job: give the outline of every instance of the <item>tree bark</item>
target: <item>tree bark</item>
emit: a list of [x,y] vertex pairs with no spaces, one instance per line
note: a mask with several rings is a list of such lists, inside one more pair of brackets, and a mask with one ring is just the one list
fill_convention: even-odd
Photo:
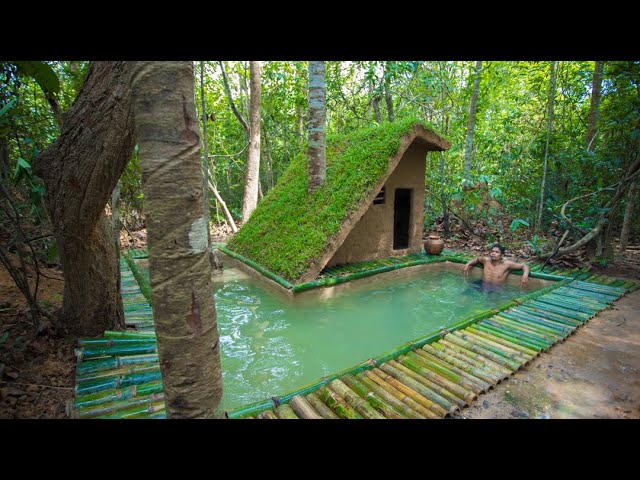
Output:
[[260,114],[261,100],[260,96],[261,72],[261,63],[258,61],[250,61],[250,131],[243,200],[242,217],[243,223],[247,222],[251,214],[256,207],[258,201],[259,179],[260,153]]
[[241,124],[247,138],[249,137],[249,127],[245,119],[237,109],[232,96],[229,84],[227,75],[223,65],[222,61],[218,61],[220,66],[223,78],[223,82],[226,94],[231,107],[234,114],[238,120]]
[[310,194],[322,185],[326,177],[326,101],[325,78],[325,62],[321,61],[309,61],[309,135],[308,158],[308,192]]
[[464,174],[465,178],[469,178],[471,167],[473,135],[475,124],[477,105],[482,67],[482,61],[477,61],[475,69],[476,73],[471,101],[470,105],[465,146],[464,165]]
[[218,202],[220,204],[228,224],[232,230],[233,233],[237,233],[238,229],[228,209],[226,204],[215,187],[213,185],[211,182],[208,182],[209,188]]
[[543,174],[541,184],[539,204],[536,226],[537,232],[541,231],[544,206],[544,193],[546,185],[546,181],[548,160],[549,146],[551,134],[553,126],[555,88],[557,69],[557,62],[553,61],[550,65],[550,76],[548,96],[547,123],[546,142],[543,169]]
[[[617,186],[616,192],[612,198],[605,205],[603,209],[606,213],[600,216],[593,229],[588,232],[580,239],[573,244],[565,248],[558,249],[557,254],[559,257],[571,253],[588,244],[598,236],[608,222],[609,215],[613,212],[621,198],[629,183],[637,180],[640,175],[640,153],[639,153],[621,181],[611,187],[606,188],[609,189]],[[543,253],[537,257],[544,260],[549,257],[551,253]],[[563,206],[563,211],[567,204],[583,196],[580,196],[570,200]]]
[[76,334],[90,336],[100,334],[105,330],[124,328],[123,308],[120,294],[119,269],[110,224],[104,212],[104,208],[133,151],[134,141],[130,94],[125,64],[121,62],[92,62],[89,67],[84,84],[72,106],[62,115],[61,136],[56,142],[41,153],[34,162],[34,172],[44,180],[47,192],[46,204],[57,243],[59,256],[65,276],[62,312],[59,320],[61,325]]
[[222,418],[222,383],[219,340],[211,281],[212,270],[209,255],[210,248],[203,202],[203,178],[199,150],[199,126],[195,110],[193,66],[191,62],[131,62],[130,79],[141,164],[147,223],[152,300],[163,384],[169,418]]
[[[390,78],[387,72],[385,71],[384,86],[384,92],[385,100],[387,108],[388,120],[389,122],[393,122],[395,118],[393,102],[390,85]],[[385,65],[385,70],[386,70],[386,64]]]
[[380,124],[382,120],[381,117],[379,104],[380,100],[380,95],[376,94],[372,84],[370,84],[370,90],[372,97],[372,106],[374,113],[374,118],[376,123]]
[[623,223],[620,236],[620,251],[623,252],[627,249],[629,233],[634,211],[638,182],[637,176],[630,186],[628,194]]
[[600,61],[596,61],[594,70],[592,88],[592,92],[587,131],[585,139],[585,146],[588,151],[592,151],[594,147],[596,134],[597,120],[599,115],[601,92],[604,62]]

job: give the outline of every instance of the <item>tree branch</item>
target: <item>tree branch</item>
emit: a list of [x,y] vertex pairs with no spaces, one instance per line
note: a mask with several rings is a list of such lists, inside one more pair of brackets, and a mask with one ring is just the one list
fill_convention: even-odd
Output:
[[218,61],[221,69],[225,91],[232,110],[234,114],[242,126],[246,136],[249,137],[249,127],[246,121],[237,109],[233,100],[229,84],[227,75],[223,65],[222,61]]

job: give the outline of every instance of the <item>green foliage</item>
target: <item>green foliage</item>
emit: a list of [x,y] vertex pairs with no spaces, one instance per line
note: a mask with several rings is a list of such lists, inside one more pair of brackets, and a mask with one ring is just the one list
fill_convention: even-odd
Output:
[[512,232],[516,232],[516,231],[520,226],[529,227],[529,223],[525,220],[521,219],[514,219],[511,223],[509,227],[509,228]]
[[260,264],[280,276],[294,283],[322,253],[330,237],[336,234],[342,223],[387,171],[389,157],[397,151],[402,136],[409,133],[416,120],[408,119],[400,122],[388,123],[363,129],[348,135],[330,135],[327,140],[327,175],[325,183],[311,195],[307,194],[308,180],[306,155],[302,153],[296,156],[276,187],[261,201],[248,222],[228,244],[228,248]]
[[56,74],[52,68],[44,62],[38,61],[18,61],[14,62],[18,68],[18,71],[34,79],[43,90],[48,93],[52,93],[57,94],[60,90],[60,83]]
[[542,251],[542,244],[537,234],[533,236],[532,240],[526,240],[524,243],[528,246],[530,251],[533,255],[537,255],[541,253]]

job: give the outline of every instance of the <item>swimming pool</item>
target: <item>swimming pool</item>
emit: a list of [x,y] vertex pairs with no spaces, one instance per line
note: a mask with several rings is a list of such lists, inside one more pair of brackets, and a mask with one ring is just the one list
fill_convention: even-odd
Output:
[[[292,298],[281,293],[233,266],[234,262],[226,262],[223,276],[215,277],[214,291],[220,340],[224,390],[223,397],[224,408],[228,410],[290,392],[330,374],[363,362],[408,341],[436,332],[478,312],[499,306],[523,294],[518,285],[520,278],[512,276],[505,287],[496,291],[482,292],[476,283],[482,272],[473,268],[471,278],[465,279],[461,274],[461,265],[443,263],[413,267],[339,285],[305,292]],[[549,283],[531,278],[527,294],[544,287]]]

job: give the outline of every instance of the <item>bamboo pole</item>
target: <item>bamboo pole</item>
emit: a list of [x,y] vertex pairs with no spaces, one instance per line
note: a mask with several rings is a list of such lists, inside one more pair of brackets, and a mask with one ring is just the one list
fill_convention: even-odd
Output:
[[[477,394],[485,391],[492,385],[494,386],[504,377],[497,372],[491,370],[483,364],[478,361],[476,366],[470,362],[467,358],[463,359],[451,354],[453,353],[445,350],[447,348],[439,344],[436,344],[428,346],[425,351],[442,360],[483,381],[487,384],[487,388],[482,389],[478,388],[479,391],[475,392]],[[439,349],[436,345],[440,345]]]
[[[504,366],[477,352],[474,352],[460,345],[447,341],[449,340],[442,339],[438,344],[443,346],[446,352],[475,364],[477,364],[478,368],[490,370],[488,374],[498,382],[514,373],[512,370]],[[433,347],[437,347],[435,343]]]
[[122,356],[149,353],[157,353],[157,343],[148,343],[146,344],[105,347],[84,347],[76,348],[75,351],[76,356],[82,359],[86,359],[105,356]]
[[340,380],[342,381],[357,394],[361,397],[366,399],[372,406],[386,418],[395,419],[402,419],[407,417],[401,410],[397,410],[391,405],[383,399],[379,397],[368,387],[350,374],[345,374]]
[[501,316],[497,316],[493,322],[500,326],[507,326],[513,329],[541,337],[553,344],[564,339],[564,335],[554,332],[550,332],[546,330],[541,330],[537,325]]
[[322,402],[316,394],[312,392],[306,395],[306,399],[310,405],[314,408],[323,419],[339,419],[339,417],[326,405]]
[[537,312],[537,314],[532,313],[521,308],[517,309],[514,309],[506,314],[519,320],[527,321],[553,331],[564,336],[575,329],[577,327],[582,325],[582,323],[578,322],[574,324],[561,320],[557,320],[553,318],[548,314],[545,314],[541,312]]
[[329,388],[343,399],[356,411],[364,418],[371,419],[384,419],[385,417],[380,414],[374,408],[367,400],[361,397],[340,380],[337,379],[330,382],[327,386]]
[[[387,382],[372,370],[367,370],[356,376],[360,379],[360,375],[364,375],[373,382],[375,382],[378,386],[397,398],[399,400],[424,417],[433,419],[442,418],[443,415],[435,413],[425,406],[418,402],[404,391],[397,388],[392,384]],[[384,372],[380,372],[385,376]]]
[[129,256],[125,250],[122,255],[132,273],[140,288],[141,292],[148,301],[151,302],[151,288],[149,283],[146,278],[142,273],[133,259],[129,257]]
[[288,404],[298,417],[302,419],[322,419],[322,416],[318,414],[308,401],[301,395],[297,395],[290,399]]
[[282,404],[276,408],[275,411],[276,416],[280,419],[298,419],[298,417],[295,413],[292,408],[289,404]]
[[360,419],[363,417],[357,412],[343,399],[325,385],[319,388],[317,392],[318,398],[336,413],[340,418],[351,419]]
[[536,342],[533,341],[520,335],[516,335],[507,332],[503,329],[497,329],[488,324],[482,323],[484,324],[478,324],[473,327],[469,327],[469,330],[474,333],[480,334],[479,332],[490,334],[495,337],[503,339],[523,346],[537,353],[547,350],[547,345]]
[[300,418],[313,420],[323,418],[315,410],[307,400],[301,395],[297,395],[290,400],[289,401],[289,405],[296,415]]
[[558,323],[561,323],[572,328],[582,326],[584,322],[566,317],[552,312],[546,312],[526,305],[522,305],[518,307],[518,311],[525,313],[534,317],[545,319],[552,320]]
[[423,259],[389,265],[362,271],[357,271],[355,266],[346,267],[347,274],[336,277],[326,277],[311,281],[295,285],[292,289],[293,294],[315,288],[339,284],[377,274],[408,267],[420,265],[427,263],[443,262],[445,259],[438,258],[430,261]]
[[92,348],[114,346],[141,345],[147,345],[156,344],[156,339],[140,338],[96,338],[92,339],[79,339],[77,344],[81,347],[88,348]]
[[579,312],[585,314],[589,316],[592,316],[597,312],[592,309],[587,307],[583,307],[573,304],[566,300],[561,301],[556,299],[550,298],[547,296],[537,298],[535,302],[546,304],[565,309],[569,311],[575,312]]
[[427,352],[424,348],[413,352],[417,355],[410,357],[420,366],[429,369],[440,375],[444,376],[450,380],[476,393],[479,393],[491,388],[491,384],[486,382],[480,378],[473,376],[453,365],[445,362]]
[[[415,379],[425,383],[426,386],[441,394],[446,398],[450,395],[457,398],[456,403],[459,399],[469,404],[477,395],[473,391],[440,375],[428,369],[421,367],[415,360],[416,354],[411,351],[411,354],[399,357],[398,360],[403,367],[411,371],[411,376],[420,377]],[[439,391],[441,388],[446,394]]]
[[435,418],[439,418],[431,412],[430,412],[433,417],[428,417],[423,415],[409,406],[408,404],[404,403],[395,396],[383,388],[368,377],[362,372],[358,374],[356,379],[368,388],[381,399],[385,401],[389,405],[406,417],[414,419]]
[[578,320],[584,321],[589,320],[590,316],[583,313],[553,305],[535,300],[527,304],[537,308],[561,314],[573,319]]
[[590,296],[582,296],[577,298],[567,293],[557,293],[549,294],[542,298],[558,303],[566,305],[569,308],[580,311],[581,308],[585,309],[584,312],[589,314],[593,311],[597,312],[598,311],[607,308],[610,304],[603,302],[601,302]]
[[527,356],[518,351],[487,340],[469,332],[466,330],[464,331],[457,331],[452,334],[463,340],[469,342],[486,349],[494,353],[514,362],[519,367],[529,362],[534,357],[530,356]]
[[384,380],[389,383],[397,389],[408,395],[419,403],[428,408],[438,415],[444,416],[455,413],[459,408],[438,394],[420,384],[403,373],[387,364],[382,364],[379,369],[374,369],[374,372]]
[[423,376],[411,369],[404,364],[394,360],[389,362],[389,366],[396,368],[399,371],[403,373],[413,380],[442,397],[459,408],[462,408],[467,405],[466,401],[445,388],[435,383],[430,381]]
[[483,335],[479,335],[467,328],[464,332],[455,332],[459,337],[468,340],[472,340],[479,344],[483,344],[497,352],[499,351],[504,352],[504,355],[516,361],[528,363],[529,361],[537,356],[537,352],[529,353],[523,352],[509,344],[505,344],[506,341],[491,336]]
[[266,410],[257,415],[257,419],[278,419],[279,417],[271,410]]
[[100,379],[84,382],[80,382],[76,385],[75,390],[77,396],[104,390],[116,389],[140,383],[146,383],[157,380],[161,380],[160,370],[159,369],[148,372],[141,372],[123,376]]
[[539,318],[540,317],[534,318],[523,314],[519,312],[511,311],[513,312],[504,312],[496,317],[498,318],[507,319],[517,324],[520,324],[532,329],[538,330],[561,339],[564,338],[574,329],[565,325],[555,324],[545,319]]
[[612,303],[609,301],[604,301],[600,300],[594,296],[590,296],[573,293],[572,291],[565,291],[561,292],[559,291],[552,294],[548,294],[547,297],[556,300],[565,299],[563,300],[573,305],[586,305],[591,307],[597,311],[607,308]]
[[146,363],[144,364],[137,364],[124,366],[120,368],[109,370],[79,374],[76,375],[76,383],[82,383],[102,379],[124,376],[142,372],[152,372],[159,371],[159,363]]
[[513,372],[519,369],[520,365],[518,363],[506,358],[491,351],[472,342],[467,341],[452,334],[448,334],[445,338],[450,342],[472,351],[480,354],[508,368]]
[[89,408],[85,408],[77,409],[77,418],[93,418],[106,415],[115,414],[119,411],[127,409],[144,404],[144,405],[158,401],[164,401],[164,393],[158,393],[142,397],[138,397],[125,399],[118,399],[114,401],[105,403]]
[[479,325],[483,328],[489,329],[493,331],[501,333],[503,332],[508,335],[517,338],[522,338],[534,345],[540,346],[543,350],[547,350],[551,345],[555,343],[556,339],[530,332],[522,328],[510,326],[503,322],[501,323],[496,320],[492,319],[485,321]]
[[155,332],[145,333],[147,332],[129,331],[124,330],[120,331],[110,331],[108,330],[103,333],[104,337],[113,338],[136,338],[147,339],[151,340],[152,339],[156,339],[156,335]]
[[220,246],[217,248],[224,253],[242,262],[251,267],[255,270],[274,281],[280,285],[287,289],[291,289],[293,286],[290,282],[268,270],[254,261],[247,258],[230,250],[225,247]]

